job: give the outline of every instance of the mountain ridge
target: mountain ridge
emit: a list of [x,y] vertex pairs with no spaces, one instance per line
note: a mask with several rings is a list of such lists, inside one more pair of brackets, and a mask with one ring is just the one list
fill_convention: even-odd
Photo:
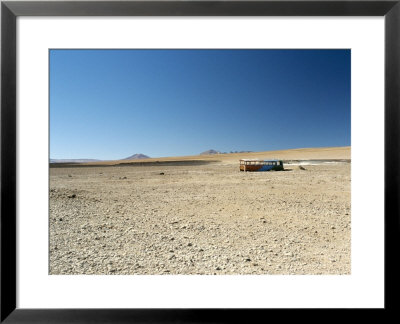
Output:
[[219,154],[222,152],[218,151],[217,151],[213,149],[210,149],[206,151],[200,153],[200,155],[206,155]]
[[121,160],[129,160],[142,159],[146,159],[150,158],[150,157],[141,153],[137,153],[135,154],[134,154],[130,156],[123,159]]

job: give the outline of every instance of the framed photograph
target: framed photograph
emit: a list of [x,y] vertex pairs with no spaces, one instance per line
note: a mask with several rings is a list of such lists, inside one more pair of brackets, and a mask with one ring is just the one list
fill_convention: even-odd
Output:
[[253,319],[272,309],[362,308],[394,310],[393,293],[399,285],[392,259],[399,242],[398,168],[399,162],[399,109],[400,5],[398,1],[260,1],[241,1],[1,1],[1,321],[6,323],[33,322],[116,322],[233,322],[241,314]]

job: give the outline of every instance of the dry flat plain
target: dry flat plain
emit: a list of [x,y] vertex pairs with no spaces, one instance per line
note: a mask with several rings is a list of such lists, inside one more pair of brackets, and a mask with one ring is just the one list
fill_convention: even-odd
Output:
[[[335,148],[294,150],[258,153],[226,154],[178,158],[154,159],[118,164],[122,161],[81,165],[72,167],[63,165],[50,168],[50,257],[50,274],[291,274],[351,274],[351,178],[350,147]],[[239,172],[238,158],[283,158],[286,171],[274,172]],[[348,161],[304,161],[300,163],[305,170],[299,169],[299,160],[313,160],[318,159],[339,159]],[[154,162],[147,165],[144,161]]]

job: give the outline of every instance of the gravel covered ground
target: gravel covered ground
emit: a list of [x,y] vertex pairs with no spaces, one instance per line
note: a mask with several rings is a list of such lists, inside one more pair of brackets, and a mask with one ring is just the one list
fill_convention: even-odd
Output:
[[237,164],[218,163],[203,165],[129,166],[50,168],[50,274],[350,274],[351,268],[350,240],[351,234],[350,163],[307,165],[303,171],[298,166],[284,165],[289,171],[277,172],[240,172]]

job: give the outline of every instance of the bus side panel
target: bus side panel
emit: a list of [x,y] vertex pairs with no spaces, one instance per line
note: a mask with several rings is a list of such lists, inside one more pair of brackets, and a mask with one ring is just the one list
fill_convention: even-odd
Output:
[[272,165],[262,165],[258,171],[271,171],[269,170],[273,169],[274,166]]
[[[267,171],[274,170],[278,171],[283,170],[283,166],[279,165],[246,165],[246,171],[254,172],[259,171]],[[243,171],[244,171],[244,165],[240,165],[240,170]]]
[[[246,165],[246,171],[261,171],[259,170],[263,167],[260,165]],[[244,166],[240,166],[240,169],[244,171]]]

